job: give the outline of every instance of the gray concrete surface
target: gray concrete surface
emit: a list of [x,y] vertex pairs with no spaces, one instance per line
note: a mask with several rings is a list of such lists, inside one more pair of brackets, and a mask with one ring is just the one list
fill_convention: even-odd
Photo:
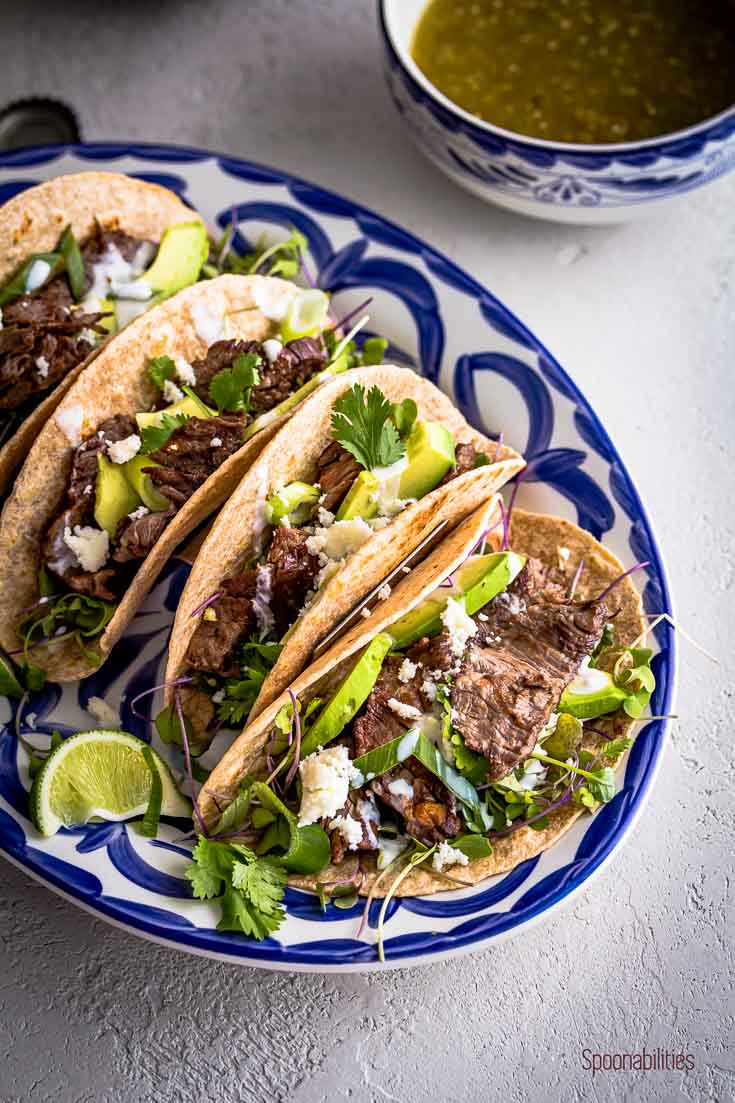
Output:
[[[21,94],[52,93],[76,105],[87,139],[123,137],[208,145],[290,169],[365,201],[433,241],[495,289],[549,344],[601,411],[646,497],[667,554],[682,625],[726,663],[718,669],[684,643],[678,722],[654,793],[626,849],[574,907],[526,935],[485,953],[407,974],[318,978],[240,970],[160,949],[104,926],[2,864],[0,868],[0,1099],[5,1103],[171,1103],[203,1099],[348,1103],[501,1100],[730,1100],[735,1098],[733,1035],[733,715],[732,664],[735,420],[735,178],[634,226],[585,232],[527,222],[495,211],[451,188],[408,147],[381,80],[373,4],[367,0],[275,0],[93,4],[69,1],[3,7],[0,103]],[[696,1060],[692,1073],[591,1074],[583,1069],[582,1050],[633,1051],[645,1046],[687,1050]]]

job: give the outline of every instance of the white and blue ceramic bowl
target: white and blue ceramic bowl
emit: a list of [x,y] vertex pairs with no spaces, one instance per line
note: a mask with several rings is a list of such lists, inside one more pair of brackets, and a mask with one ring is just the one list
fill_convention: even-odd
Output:
[[735,164],[735,107],[685,130],[644,141],[603,145],[581,145],[528,138],[481,121],[446,98],[419,69],[410,53],[411,39],[427,0],[378,0],[380,30],[384,46],[387,78],[392,97],[416,146],[450,178],[482,199],[523,214],[561,222],[601,224],[627,220],[661,202],[686,193],[726,174]]

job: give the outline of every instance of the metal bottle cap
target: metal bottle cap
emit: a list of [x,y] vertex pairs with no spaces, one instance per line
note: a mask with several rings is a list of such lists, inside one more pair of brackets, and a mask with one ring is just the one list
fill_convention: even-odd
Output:
[[0,111],[0,149],[11,150],[40,145],[74,142],[80,141],[80,132],[76,116],[70,108],[60,101],[43,98],[29,98],[12,102]]

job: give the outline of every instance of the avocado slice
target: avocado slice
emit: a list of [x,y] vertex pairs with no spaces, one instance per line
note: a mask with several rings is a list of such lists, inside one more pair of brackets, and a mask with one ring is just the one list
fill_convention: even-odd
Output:
[[336,515],[336,520],[347,520],[359,517],[367,519],[377,516],[378,506],[377,496],[380,486],[379,480],[371,471],[363,470],[357,476],[340,506]]
[[185,396],[162,410],[136,413],[136,420],[140,429],[160,424],[164,414],[174,416],[184,413],[187,417],[206,418],[214,416],[214,412],[192,391],[188,390]]
[[275,525],[288,517],[295,522],[301,513],[309,512],[320,496],[320,492],[317,487],[303,482],[296,481],[287,485],[267,499],[267,515],[270,524]]
[[441,630],[441,616],[450,597],[463,596],[465,609],[470,616],[477,612],[498,594],[506,589],[524,567],[526,558],[510,551],[469,557],[454,573],[454,587],[439,587],[421,603],[393,624],[389,630],[397,648],[404,649],[424,636],[434,635]]
[[203,223],[198,221],[177,223],[167,228],[163,233],[156,257],[151,266],[141,277],[152,289],[154,294],[159,293],[171,295],[197,281],[202,265],[208,256],[209,248],[206,228]]
[[406,441],[406,453],[407,463],[400,479],[398,496],[402,499],[419,499],[434,489],[449,471],[455,463],[455,449],[454,440],[448,429],[438,422],[420,421],[415,424]]
[[138,454],[123,465],[125,476],[131,486],[148,509],[155,512],[163,511],[169,508],[171,503],[158,490],[149,474],[145,473],[143,469],[160,466],[152,461],[149,456]]
[[141,505],[141,499],[126,478],[123,466],[110,462],[105,456],[98,454],[96,483],[94,516],[98,525],[107,532],[110,539],[114,538],[119,522]]
[[563,692],[558,705],[558,712],[567,713],[580,720],[590,720],[617,711],[629,696],[625,689],[616,686],[611,675],[604,671],[587,667],[579,673],[575,679]]
[[379,675],[385,657],[394,644],[393,638],[386,633],[379,633],[369,644],[352,670],[323,709],[302,742],[301,749],[301,759],[336,739],[362,706],[369,695]]

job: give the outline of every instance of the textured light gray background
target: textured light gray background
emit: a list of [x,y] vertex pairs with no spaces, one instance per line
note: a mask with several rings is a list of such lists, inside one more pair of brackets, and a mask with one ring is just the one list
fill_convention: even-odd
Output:
[[[732,662],[718,669],[683,644],[679,715],[655,790],[628,847],[571,908],[528,934],[482,954],[408,973],[324,978],[240,970],[160,949],[103,925],[0,864],[0,1100],[4,1103],[172,1103],[202,1099],[372,1102],[562,1100],[732,1100],[735,1096],[732,975],[733,723]],[[735,178],[635,226],[588,231],[537,224],[492,210],[452,188],[409,147],[382,84],[373,6],[369,0],[235,0],[65,3],[3,5],[0,102],[29,93],[63,96],[78,109],[86,139],[131,138],[209,145],[305,175],[377,208],[438,245],[494,289],[543,337],[601,411],[648,501],[667,555],[682,624],[713,652],[731,656],[734,558]],[[693,1074],[589,1074],[582,1069],[581,1050],[632,1051],[644,1046],[688,1050],[697,1062]]]

